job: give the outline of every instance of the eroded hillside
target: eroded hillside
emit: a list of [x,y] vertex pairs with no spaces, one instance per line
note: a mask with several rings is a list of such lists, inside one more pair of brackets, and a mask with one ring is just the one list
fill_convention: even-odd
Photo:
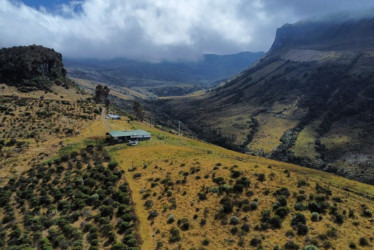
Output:
[[331,172],[364,182],[374,183],[373,154],[372,142],[374,138],[374,91],[374,70],[371,66],[374,62],[374,57],[372,40],[367,38],[373,35],[369,27],[374,20],[365,19],[334,23],[315,22],[286,25],[278,30],[273,46],[266,56],[255,65],[224,85],[197,97],[180,98],[169,101],[164,101],[159,105],[172,117],[181,120],[199,136],[213,143],[244,152],[299,164]]

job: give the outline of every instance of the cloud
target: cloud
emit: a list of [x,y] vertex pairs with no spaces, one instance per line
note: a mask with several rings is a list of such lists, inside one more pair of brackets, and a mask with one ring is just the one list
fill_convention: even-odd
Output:
[[0,47],[6,47],[20,45],[39,44],[51,47],[69,57],[98,57],[102,58],[121,57],[128,57],[149,60],[164,60],[195,59],[206,53],[228,54],[243,51],[251,51],[268,50],[273,41],[276,28],[281,26],[285,23],[292,23],[307,17],[348,9],[364,8],[372,5],[369,1],[361,1],[339,0],[324,1],[320,0],[310,1],[286,0],[182,0],[138,0],[134,1],[112,0],[96,0],[74,1],[56,6],[56,10],[52,12],[44,8],[35,9],[26,5],[19,1],[0,0]]

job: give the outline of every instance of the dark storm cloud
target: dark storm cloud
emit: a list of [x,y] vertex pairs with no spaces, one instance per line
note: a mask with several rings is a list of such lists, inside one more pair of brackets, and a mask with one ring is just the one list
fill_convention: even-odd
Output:
[[96,0],[72,1],[68,4],[55,6],[59,11],[50,12],[42,8],[36,9],[26,6],[20,1],[0,0],[0,46],[6,46],[40,44],[51,47],[69,57],[99,57],[104,58],[124,56],[154,61],[161,60],[186,60],[199,58],[203,53],[227,54],[247,50],[251,51],[268,50],[274,38],[276,28],[281,26],[285,23],[293,23],[302,19],[325,15],[332,12],[350,11],[356,15],[362,15],[362,11],[374,6],[371,1],[332,0],[328,1],[316,0],[312,1],[288,0],[194,0],[185,1],[165,0],[135,0],[131,1],[113,0]]

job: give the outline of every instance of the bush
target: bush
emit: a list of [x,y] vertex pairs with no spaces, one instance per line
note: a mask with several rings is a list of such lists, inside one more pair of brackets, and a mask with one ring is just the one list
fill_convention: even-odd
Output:
[[363,215],[365,217],[371,218],[372,216],[372,211],[366,208],[365,210],[364,208]]
[[362,246],[368,246],[369,244],[368,240],[366,238],[362,237],[359,239],[359,245]]
[[270,223],[271,224],[273,228],[281,228],[282,220],[278,215],[274,215],[272,218],[271,216]]
[[350,242],[349,247],[351,249],[356,249],[357,247],[355,243],[354,242]]
[[210,242],[208,239],[204,239],[202,242],[203,247],[204,246],[208,246]]
[[118,166],[118,162],[114,161],[112,161],[108,164],[108,168],[112,170],[113,170]]
[[299,245],[298,245],[292,241],[288,241],[285,245],[284,248],[287,250],[297,250],[299,249]]
[[282,196],[280,195],[287,197],[291,196],[290,195],[290,191],[285,187],[283,187],[281,188],[276,191],[275,191],[273,195],[276,196]]
[[259,246],[261,243],[261,239],[256,238],[252,238],[250,242],[250,245],[253,247]]
[[261,182],[265,181],[266,180],[265,175],[266,174],[260,173],[262,174],[258,174],[257,180]]
[[292,218],[291,225],[293,226],[297,226],[299,223],[306,224],[306,219],[304,215],[300,213],[296,213]]
[[155,218],[159,215],[158,214],[157,210],[153,210],[149,212],[149,213],[148,219],[150,220]]
[[250,230],[250,225],[248,223],[244,223],[241,228],[244,232],[249,232]]
[[250,210],[252,210],[252,211],[257,209],[258,207],[258,203],[255,201],[254,201],[250,203]]
[[304,224],[299,222],[296,227],[297,227],[297,234],[300,235],[307,235],[308,233],[308,227]]
[[344,216],[341,214],[337,213],[335,216],[335,221],[334,219],[335,223],[339,224],[343,224],[344,220]]
[[286,207],[280,207],[276,209],[275,214],[282,218],[282,219],[286,217],[288,215],[289,211],[290,210]]
[[176,228],[174,227],[170,229],[170,233],[169,242],[172,243],[176,242],[181,240],[180,233],[180,231]]
[[316,222],[320,221],[321,217],[320,217],[319,213],[315,212],[312,212],[311,221]]
[[232,216],[230,219],[230,223],[231,225],[235,225],[239,224],[239,218],[235,216]]
[[222,198],[220,202],[223,206],[223,212],[226,213],[231,213],[233,209],[233,205],[231,199],[228,197],[226,196]]
[[309,246],[305,246],[303,250],[318,250],[318,248],[314,245],[307,245]]
[[168,217],[167,223],[169,223],[169,224],[174,222],[175,220],[173,213],[172,215],[171,213]]
[[200,201],[205,200],[207,199],[206,193],[204,192],[199,192],[198,194],[199,200],[202,200]]
[[206,225],[206,219],[201,219],[200,224],[200,226],[202,226]]
[[303,211],[307,210],[307,205],[302,202],[298,202],[294,205],[294,209],[297,211]]

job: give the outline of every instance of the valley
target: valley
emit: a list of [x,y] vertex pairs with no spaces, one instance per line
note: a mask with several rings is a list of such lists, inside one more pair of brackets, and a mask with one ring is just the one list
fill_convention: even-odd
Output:
[[[266,55],[254,65],[223,85],[212,89],[201,95],[170,99],[148,105],[158,107],[151,110],[169,114],[169,119],[180,120],[200,138],[225,147],[246,153],[298,164],[333,173],[364,182],[373,184],[374,173],[372,168],[373,114],[373,105],[372,86],[374,73],[371,66],[374,60],[371,39],[361,39],[364,33],[369,36],[373,35],[371,29],[372,19],[354,20],[331,24],[323,21],[300,22],[292,25],[288,24],[279,29],[272,47]],[[351,43],[343,39],[356,39],[360,44]],[[330,36],[343,29],[345,31],[336,36]]]
[[[109,59],[70,58],[42,45],[18,46],[0,49],[0,249],[17,250],[86,249],[90,250],[185,249],[270,249],[275,250],[374,249],[374,148],[374,58],[373,33],[374,18],[310,19],[279,27],[269,52],[243,52],[225,55],[202,54],[194,61],[185,61],[173,55],[174,61],[132,59],[121,57]],[[86,13],[74,13],[73,18],[84,18]],[[171,53],[165,45],[161,51]],[[185,46],[193,46],[194,38]],[[218,46],[227,46],[227,40]]]

